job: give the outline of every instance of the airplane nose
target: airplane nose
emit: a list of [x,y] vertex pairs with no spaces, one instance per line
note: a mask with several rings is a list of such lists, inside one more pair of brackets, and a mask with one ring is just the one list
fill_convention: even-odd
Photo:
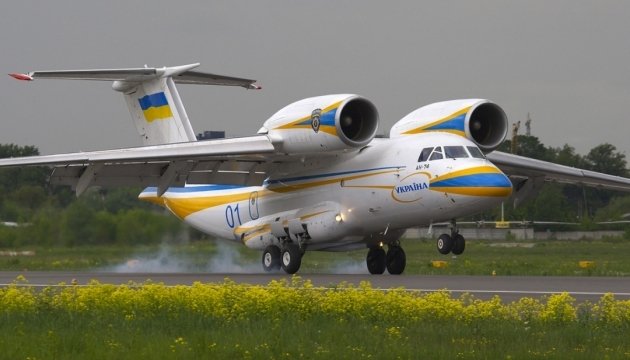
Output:
[[429,186],[431,190],[454,194],[483,197],[506,198],[512,194],[512,184],[508,177],[499,170],[496,166],[487,163],[482,165],[469,167],[463,169],[450,172],[432,179]]

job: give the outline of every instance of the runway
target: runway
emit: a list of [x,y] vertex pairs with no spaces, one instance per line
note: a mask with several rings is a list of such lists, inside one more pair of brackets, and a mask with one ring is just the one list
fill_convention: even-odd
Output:
[[[497,294],[506,302],[517,300],[523,297],[533,297],[538,298],[556,293],[567,292],[579,301],[597,301],[604,293],[613,293],[617,299],[630,300],[630,278],[616,277],[547,277],[511,276],[443,276],[403,275],[399,276],[379,275],[300,274],[301,279],[310,281],[317,287],[334,287],[343,282],[355,285],[367,280],[375,288],[383,290],[402,287],[410,291],[431,292],[448,289],[455,297],[467,292],[481,299],[488,299]],[[284,274],[218,274],[196,273],[124,273],[102,272],[0,272],[0,286],[4,287],[14,282],[17,277],[21,275],[27,279],[29,285],[37,287],[53,286],[62,283],[84,286],[94,279],[106,284],[126,284],[130,282],[140,283],[148,281],[163,283],[167,285],[190,285],[195,282],[210,283],[221,283],[227,278],[237,283],[260,285],[267,285],[270,281],[285,279],[291,282],[291,276]]]

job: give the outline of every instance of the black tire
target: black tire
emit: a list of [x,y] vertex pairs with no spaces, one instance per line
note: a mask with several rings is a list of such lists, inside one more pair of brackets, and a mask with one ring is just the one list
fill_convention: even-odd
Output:
[[274,245],[270,245],[265,248],[262,257],[262,261],[263,269],[267,272],[278,270],[281,268],[281,251],[279,247]]
[[299,269],[301,265],[302,254],[299,248],[296,244],[288,243],[282,251],[281,262],[282,269],[288,274],[295,274]]
[[386,259],[386,267],[388,272],[393,275],[399,275],[403,273],[406,266],[406,255],[402,247],[398,246],[390,246],[387,252]]
[[386,268],[386,253],[382,248],[378,247],[379,248],[371,248],[368,252],[366,260],[368,271],[372,274],[378,275],[383,274]]
[[460,255],[464,252],[465,248],[465,239],[462,235],[458,234],[456,234],[453,238],[453,242],[454,242],[452,250],[453,255]]
[[450,253],[451,252],[453,248],[454,242],[450,235],[446,234],[442,234],[438,237],[437,242],[437,248],[440,253],[444,255],[446,255]]

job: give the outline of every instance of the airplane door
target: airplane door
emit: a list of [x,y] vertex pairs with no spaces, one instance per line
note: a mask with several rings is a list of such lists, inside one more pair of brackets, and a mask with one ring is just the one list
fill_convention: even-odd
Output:
[[249,213],[251,220],[255,220],[259,218],[258,203],[258,193],[259,192],[255,191],[250,194],[249,201]]

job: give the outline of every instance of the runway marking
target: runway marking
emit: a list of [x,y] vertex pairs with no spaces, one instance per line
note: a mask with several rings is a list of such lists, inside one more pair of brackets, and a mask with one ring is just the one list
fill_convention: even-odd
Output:
[[[443,288],[442,289],[392,288],[376,288],[364,289],[356,287],[348,288],[324,287],[312,287],[308,289],[294,288],[301,290],[318,290],[357,291],[355,290],[390,292],[394,291],[415,292],[419,293],[426,292],[439,292],[443,291],[451,293],[469,293],[473,294],[477,293],[484,294],[507,294],[516,295],[520,294],[525,295],[551,295],[565,293],[572,295],[585,296],[602,296],[607,294],[611,294],[615,296],[626,297],[630,297],[630,293],[626,292],[604,292],[572,291],[564,290],[552,291],[498,290],[453,289]],[[10,286],[23,287],[43,288],[50,287],[55,288],[78,287],[90,287],[106,285],[113,285],[118,286],[122,285],[130,287],[142,287],[144,283],[130,284],[109,284],[105,283],[97,284],[42,284],[2,283],[0,287],[6,287]],[[183,284],[179,285],[170,285],[155,283],[151,283],[167,287],[173,287],[177,286],[192,287],[192,285]],[[268,287],[263,285],[247,284],[241,285]],[[222,284],[220,283],[203,283],[206,284]]]

